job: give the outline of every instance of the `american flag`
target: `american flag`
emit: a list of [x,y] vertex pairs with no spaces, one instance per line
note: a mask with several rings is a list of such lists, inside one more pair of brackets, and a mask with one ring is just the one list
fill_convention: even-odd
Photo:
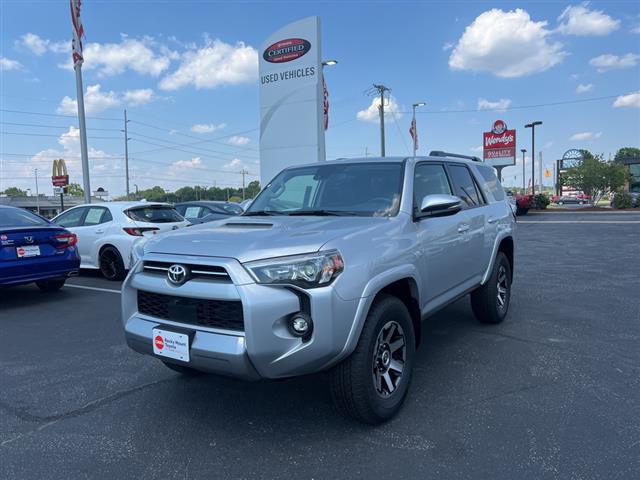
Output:
[[74,66],[82,65],[83,61],[83,53],[82,38],[84,35],[84,31],[80,16],[82,0],[70,0],[70,6],[73,30],[72,49],[72,55]]
[[413,118],[409,130],[410,136],[412,137],[413,141],[414,149],[417,150],[418,148],[418,136],[416,126],[416,122],[415,118]]
[[328,130],[329,118],[329,98],[328,100],[329,95],[328,90],[323,76],[323,85],[324,107],[324,130]]

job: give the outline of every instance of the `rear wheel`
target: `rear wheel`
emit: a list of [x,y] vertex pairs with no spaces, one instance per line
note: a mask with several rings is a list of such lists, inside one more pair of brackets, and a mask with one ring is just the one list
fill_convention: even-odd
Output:
[[385,295],[375,301],[367,318],[357,346],[352,355],[331,371],[331,393],[337,409],[342,413],[364,423],[379,424],[392,418],[400,409],[405,399],[410,384],[415,355],[415,338],[412,321],[405,304],[396,297]]
[[125,279],[126,273],[124,263],[120,254],[115,247],[108,246],[102,249],[99,258],[99,267],[102,274],[106,279],[114,281]]
[[471,302],[473,311],[475,316],[480,322],[494,324],[501,323],[507,315],[510,301],[512,275],[509,260],[503,252],[498,252],[491,274],[486,283],[471,293]]
[[56,279],[48,280],[36,281],[36,285],[43,291],[48,292],[52,292],[60,290],[64,285],[67,279]]

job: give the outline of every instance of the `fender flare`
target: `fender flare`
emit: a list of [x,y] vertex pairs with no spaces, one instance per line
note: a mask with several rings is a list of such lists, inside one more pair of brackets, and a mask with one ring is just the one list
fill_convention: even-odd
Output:
[[[489,262],[484,274],[482,278],[481,285],[486,284],[492,271],[497,255],[499,247],[502,241],[507,238],[513,238],[513,232],[507,231],[502,233],[497,236],[492,250],[492,254]],[[515,241],[514,244],[515,247]]]

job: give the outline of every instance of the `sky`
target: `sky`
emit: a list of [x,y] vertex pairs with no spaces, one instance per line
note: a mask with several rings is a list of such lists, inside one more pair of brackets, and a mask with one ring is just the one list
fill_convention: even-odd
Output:
[[[517,149],[531,149],[530,121],[543,121],[536,131],[536,157],[541,150],[545,169],[571,148],[584,148],[608,157],[624,146],[640,146],[640,3],[634,0],[579,2],[545,1],[427,1],[231,2],[196,0],[151,1],[85,0],[81,9],[86,36],[83,71],[92,190],[102,186],[114,197],[125,192],[123,114],[127,109],[131,188],[159,185],[171,192],[185,185],[240,187],[244,170],[247,182],[260,178],[259,149],[258,56],[262,42],[274,31],[292,21],[316,14],[321,18],[323,58],[339,60],[337,65],[324,70],[330,97],[330,126],[326,134],[327,158],[379,155],[379,127],[375,100],[366,93],[374,82],[391,87],[385,122],[387,155],[411,155],[411,140],[408,133],[412,103],[427,102],[418,111],[419,155],[436,149],[481,156],[482,135],[498,118],[517,131]],[[0,1],[0,191],[12,185],[35,191],[35,168],[38,172],[40,193],[51,193],[51,159],[66,158],[72,182],[81,183],[75,80],[70,53],[71,24],[68,1]],[[503,170],[505,185],[522,185],[521,157],[516,166]]]

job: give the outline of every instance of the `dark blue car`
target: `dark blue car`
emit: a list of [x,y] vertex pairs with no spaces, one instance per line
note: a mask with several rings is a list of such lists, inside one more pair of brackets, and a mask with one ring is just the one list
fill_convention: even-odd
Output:
[[55,291],[63,286],[67,278],[78,274],[80,261],[76,246],[76,235],[28,211],[14,207],[0,206],[0,287],[25,284],[35,282],[39,288],[45,291]]

